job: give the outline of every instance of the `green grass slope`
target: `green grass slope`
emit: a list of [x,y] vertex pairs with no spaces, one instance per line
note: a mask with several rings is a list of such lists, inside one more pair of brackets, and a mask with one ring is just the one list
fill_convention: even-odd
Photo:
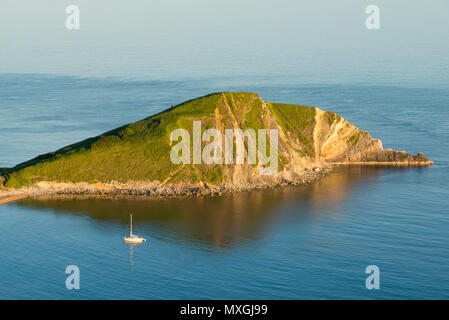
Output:
[[[212,94],[185,102],[148,118],[119,128],[41,156],[8,169],[1,169],[0,174],[3,178],[5,186],[14,188],[30,185],[40,181],[106,183],[113,181],[124,182],[135,181],[198,182],[217,183],[226,182],[227,177],[223,172],[224,165],[186,165],[180,170],[179,165],[174,165],[170,160],[170,133],[176,128],[186,128],[192,136],[192,120],[202,120],[202,130],[213,127],[228,128],[239,127],[244,130],[248,128],[257,129],[268,128],[266,116],[267,108],[282,130],[301,143],[303,156],[313,156],[313,129],[315,118],[315,108],[283,104],[267,103],[264,110],[264,103],[257,94],[249,93],[236,93],[226,92]],[[335,115],[329,114],[329,123],[334,120]]]

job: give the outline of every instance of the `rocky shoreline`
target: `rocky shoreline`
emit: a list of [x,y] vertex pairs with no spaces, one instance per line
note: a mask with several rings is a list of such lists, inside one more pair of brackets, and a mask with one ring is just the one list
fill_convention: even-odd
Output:
[[253,190],[272,189],[279,187],[309,184],[318,181],[326,175],[333,172],[333,167],[350,165],[404,167],[420,167],[432,165],[434,162],[426,158],[420,153],[415,156],[411,156],[403,152],[387,150],[386,154],[393,155],[384,159],[394,161],[371,161],[371,159],[363,159],[366,161],[347,161],[335,162],[330,166],[323,168],[316,167],[312,169],[307,169],[293,179],[279,178],[275,183],[245,183],[212,185],[204,183],[194,184],[164,184],[159,182],[133,181],[125,183],[114,182],[108,183],[67,183],[43,181],[30,186],[17,189],[5,189],[0,180],[0,205],[25,198],[39,199],[58,198],[87,198],[91,197],[98,198],[147,198],[145,199],[184,197],[217,196]]
[[252,184],[246,183],[231,185],[222,184],[218,185],[210,185],[206,184],[198,185],[170,185],[162,186],[157,183],[151,182],[130,182],[125,184],[114,182],[109,184],[99,183],[92,184],[86,183],[68,183],[40,182],[32,186],[12,190],[4,189],[0,189],[0,199],[19,195],[23,195],[27,198],[38,199],[45,199],[57,197],[70,198],[90,197],[121,198],[163,198],[186,197],[217,196],[253,190],[272,189],[284,186],[304,185],[318,181],[323,177],[333,171],[332,168],[315,168],[312,170],[305,171],[301,178],[296,180],[290,180],[283,178],[278,183],[272,184]]
[[347,162],[337,162],[333,163],[333,165],[340,166],[351,166],[355,165],[366,166],[372,166],[395,167],[426,167],[434,164],[434,162],[429,160],[429,161],[412,162],[404,161],[387,161],[383,162],[371,161],[360,161],[356,162],[356,161],[351,162],[345,161]]
[[[380,166],[403,167],[420,167],[433,165],[435,163],[424,156],[423,153],[419,152],[415,155],[408,154],[406,151],[398,151],[390,149],[383,149],[378,146],[373,150],[369,150],[362,154],[348,155],[341,159],[331,162],[335,165],[353,165]],[[380,141],[376,143],[380,144]]]

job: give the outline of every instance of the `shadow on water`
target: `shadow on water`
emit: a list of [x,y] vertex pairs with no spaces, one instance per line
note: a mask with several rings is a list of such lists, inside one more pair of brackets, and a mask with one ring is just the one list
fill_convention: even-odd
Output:
[[35,210],[50,210],[58,214],[69,214],[89,217],[96,221],[104,221],[125,226],[129,223],[129,213],[133,214],[135,226],[139,234],[166,241],[184,242],[211,247],[232,248],[246,241],[262,239],[276,223],[288,223],[293,220],[302,224],[315,223],[317,218],[333,214],[338,206],[357,190],[362,190],[366,182],[379,179],[385,170],[409,170],[405,168],[364,167],[354,166],[345,168],[337,168],[333,174],[327,176],[319,182],[309,185],[290,187],[283,187],[272,190],[261,190],[213,197],[159,199],[84,199],[80,200],[59,198],[43,200],[33,200],[27,199],[18,201],[15,205]]

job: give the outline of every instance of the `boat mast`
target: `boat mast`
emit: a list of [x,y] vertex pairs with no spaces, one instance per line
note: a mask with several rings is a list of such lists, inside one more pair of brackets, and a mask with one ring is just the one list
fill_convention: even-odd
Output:
[[132,214],[130,214],[130,236],[132,236]]

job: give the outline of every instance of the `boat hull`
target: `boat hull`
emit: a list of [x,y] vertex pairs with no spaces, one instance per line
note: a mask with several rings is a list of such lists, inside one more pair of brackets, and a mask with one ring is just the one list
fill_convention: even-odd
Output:
[[125,243],[134,244],[138,244],[145,243],[146,241],[145,239],[141,238],[134,239],[130,238],[124,237],[124,241]]

